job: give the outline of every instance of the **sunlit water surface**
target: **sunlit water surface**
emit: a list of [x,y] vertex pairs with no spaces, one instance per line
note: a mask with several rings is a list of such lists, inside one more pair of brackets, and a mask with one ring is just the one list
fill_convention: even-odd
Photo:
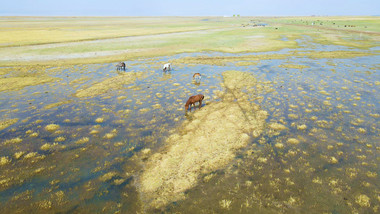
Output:
[[[256,65],[238,67],[232,63],[224,66],[202,65],[190,66],[173,64],[174,71],[162,73],[161,65],[170,60],[187,56],[240,56],[233,54],[211,53],[197,53],[127,62],[127,72],[142,71],[147,75],[120,90],[109,91],[96,97],[78,98],[72,95],[79,89],[88,87],[95,83],[120,74],[112,64],[83,65],[48,71],[49,75],[61,79],[52,83],[28,87],[18,91],[1,93],[0,114],[2,118],[19,118],[18,122],[0,132],[0,157],[3,157],[0,176],[0,213],[25,212],[83,212],[132,213],[143,211],[135,178],[143,168],[145,160],[164,145],[166,139],[183,121],[191,119],[191,114],[185,116],[184,103],[191,94],[203,93],[206,98],[204,104],[220,101],[213,94],[213,90],[223,90],[221,73],[228,70],[246,71],[255,75],[259,81],[269,83],[272,90],[267,93],[257,94],[256,103],[269,113],[267,124],[283,124],[287,129],[279,130],[267,129],[264,134],[253,140],[249,146],[238,153],[235,160],[226,168],[201,177],[196,187],[187,191],[185,200],[174,202],[159,210],[164,212],[223,213],[250,213],[254,211],[267,213],[311,211],[317,213],[374,213],[379,211],[380,196],[379,167],[380,84],[379,69],[380,56],[374,56],[345,59],[315,59],[291,57],[283,60],[262,60]],[[198,72],[203,75],[200,85],[192,83],[192,74]],[[302,69],[278,67],[283,64],[292,64],[310,66]]]

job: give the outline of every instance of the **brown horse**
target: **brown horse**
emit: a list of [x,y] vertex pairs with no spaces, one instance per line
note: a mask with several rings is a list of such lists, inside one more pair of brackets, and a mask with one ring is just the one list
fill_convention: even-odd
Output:
[[195,109],[195,103],[198,102],[199,102],[199,108],[201,108],[202,102],[203,98],[204,100],[204,95],[200,94],[197,95],[193,96],[192,96],[189,98],[185,105],[185,109],[187,113],[188,110],[190,105],[190,112],[191,110],[191,105],[193,105]]
[[125,68],[126,66],[124,62],[119,62],[116,66],[117,70],[121,70],[125,71]]

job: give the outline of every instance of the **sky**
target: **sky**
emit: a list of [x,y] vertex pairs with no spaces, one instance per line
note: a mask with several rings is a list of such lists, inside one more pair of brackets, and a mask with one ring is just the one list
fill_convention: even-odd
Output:
[[226,16],[236,15],[245,16],[300,16],[319,15],[323,16],[344,15],[380,15],[380,0],[275,0],[0,0],[0,16]]

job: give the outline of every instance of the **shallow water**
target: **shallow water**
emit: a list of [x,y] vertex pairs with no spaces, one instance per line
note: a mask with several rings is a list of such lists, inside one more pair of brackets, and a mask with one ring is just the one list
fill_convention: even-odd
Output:
[[[133,213],[138,211],[155,212],[185,212],[191,209],[194,213],[227,212],[234,213],[238,212],[247,213],[257,211],[265,213],[294,212],[312,210],[318,213],[378,212],[380,203],[379,162],[380,141],[379,136],[380,96],[379,55],[344,59],[312,59],[300,57],[291,57],[284,59],[260,60],[257,65],[237,66],[233,63],[228,63],[224,66],[204,65],[189,66],[185,64],[173,65],[174,70],[166,73],[161,72],[161,65],[173,59],[191,56],[240,56],[248,54],[194,53],[125,62],[128,71],[144,72],[145,76],[119,90],[114,90],[98,96],[79,98],[73,96],[77,91],[108,78],[123,74],[114,70],[114,64],[85,65],[47,70],[50,76],[59,77],[59,81],[47,84],[27,87],[19,91],[1,93],[0,114],[3,119],[19,118],[18,122],[0,132],[1,148],[0,200],[2,213],[39,211],[44,212],[110,212]],[[164,147],[166,138],[177,130],[183,121],[192,120],[192,114],[185,115],[184,104],[189,96],[200,93],[205,95],[205,107],[208,103],[220,101],[214,94],[214,90],[222,90],[222,71],[237,70],[254,74],[260,82],[255,101],[261,108],[269,113],[266,131],[237,153],[235,160],[226,167],[200,177],[196,186],[185,192],[186,199],[170,203],[158,210],[147,209],[142,204],[136,180],[150,156]],[[192,74],[197,72],[202,74],[201,84],[197,85],[192,82]],[[302,69],[278,67],[283,64],[293,64],[310,66]],[[341,50],[339,46],[329,47],[317,47],[325,50]],[[282,124],[286,129],[274,129],[269,124]],[[286,53],[287,50],[272,53]]]

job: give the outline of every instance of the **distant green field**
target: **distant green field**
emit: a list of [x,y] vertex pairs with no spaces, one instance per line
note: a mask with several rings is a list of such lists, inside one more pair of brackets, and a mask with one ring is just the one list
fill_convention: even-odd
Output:
[[139,18],[129,17],[0,17],[0,47],[27,45],[40,44],[60,43],[65,42],[94,40],[95,39],[115,38],[128,36],[147,35],[163,33],[177,32],[194,30],[209,29],[221,27],[226,27],[227,23],[216,20],[200,21],[204,18],[177,18],[143,17]]
[[364,31],[369,32],[375,32],[380,33],[380,24],[379,26],[380,18],[378,17],[374,17],[368,16],[370,17],[291,17],[275,18],[271,18],[271,21],[279,23],[292,24],[307,25],[323,27],[327,27],[335,29],[346,30]]
[[0,17],[0,65],[9,66],[23,64],[48,64],[67,63],[74,64],[108,62],[140,57],[163,56],[186,52],[216,51],[233,53],[244,52],[252,52],[275,51],[287,48],[294,48],[298,47],[297,39],[307,34],[315,43],[328,44],[367,49],[379,45],[380,37],[380,19],[376,17],[240,17]]

